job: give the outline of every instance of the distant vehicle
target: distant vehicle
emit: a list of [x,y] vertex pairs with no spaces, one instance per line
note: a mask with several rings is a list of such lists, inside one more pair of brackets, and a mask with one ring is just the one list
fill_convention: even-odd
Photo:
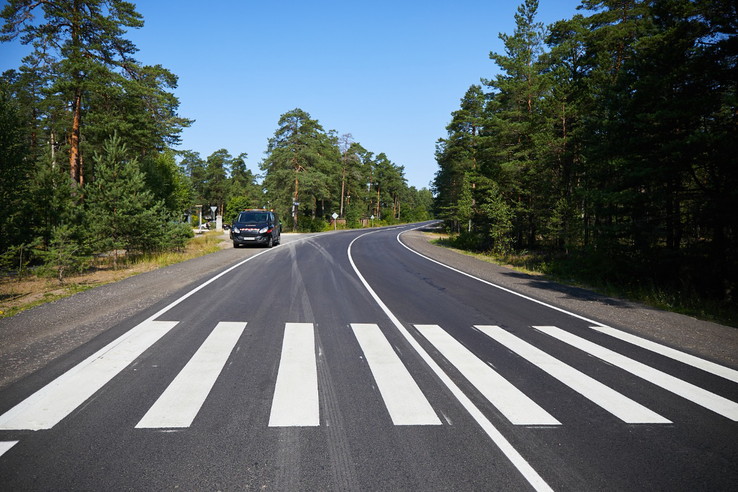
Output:
[[258,244],[270,247],[280,243],[281,239],[281,226],[277,214],[269,210],[256,209],[252,210],[245,210],[239,213],[238,217],[233,222],[230,229],[230,238],[235,248],[245,244]]

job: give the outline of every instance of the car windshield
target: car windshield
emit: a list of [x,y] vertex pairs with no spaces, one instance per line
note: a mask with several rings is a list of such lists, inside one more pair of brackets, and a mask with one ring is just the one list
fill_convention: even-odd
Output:
[[241,212],[238,217],[237,222],[267,222],[267,214],[262,212]]

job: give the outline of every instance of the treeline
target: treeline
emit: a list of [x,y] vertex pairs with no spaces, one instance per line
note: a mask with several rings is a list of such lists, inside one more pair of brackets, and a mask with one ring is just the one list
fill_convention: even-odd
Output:
[[393,164],[384,153],[374,154],[355,142],[350,133],[339,136],[333,130],[326,132],[319,123],[304,111],[298,108],[283,114],[273,137],[269,139],[266,156],[259,166],[263,172],[266,203],[283,217],[292,216],[292,229],[322,230],[328,218],[335,214],[345,219],[348,227],[358,227],[371,220],[377,223],[415,222],[430,218],[433,199],[431,191],[407,186],[403,167]]
[[62,279],[68,272],[85,267],[95,253],[108,253],[117,267],[118,252],[141,253],[182,247],[193,230],[181,223],[182,212],[191,202],[189,179],[179,170],[172,147],[179,143],[180,131],[192,122],[177,115],[179,102],[172,92],[178,78],[160,65],[142,65],[134,58],[137,48],[124,37],[126,30],[143,27],[143,19],[130,2],[93,0],[61,0],[52,2],[8,1],[0,14],[4,22],[0,36],[2,42],[20,41],[33,47],[32,53],[23,59],[20,68],[3,73],[0,82],[0,259],[5,267],[21,272],[28,264],[45,265]]
[[374,215],[378,221],[413,221],[428,218],[432,203],[431,191],[406,187],[403,168],[392,164],[384,154],[374,156],[346,135],[339,138],[333,131],[327,132],[300,109],[284,114],[262,164],[263,176],[254,175],[246,166],[246,153],[234,157],[224,148],[203,159],[197,152],[173,150],[179,145],[181,131],[193,122],[178,115],[179,100],[173,94],[178,78],[160,65],[141,65],[135,58],[136,46],[124,37],[127,29],[142,28],[143,20],[132,3],[118,0],[57,0],[51,3],[9,0],[0,13],[3,23],[0,42],[19,41],[34,48],[17,70],[6,71],[0,81],[0,269],[22,272],[27,265],[44,265],[62,279],[69,271],[86,267],[93,256],[106,255],[117,266],[119,252],[135,254],[182,248],[192,233],[201,209],[205,219],[211,219],[211,206],[229,222],[241,208],[266,207],[278,209],[284,217],[289,217],[294,203],[299,229],[324,229],[327,218],[336,211],[353,227]]
[[437,143],[438,171],[434,180],[437,214],[472,247],[499,252],[544,250],[554,257],[575,260],[579,269],[603,280],[634,285],[648,282],[725,301],[735,301],[738,284],[738,66],[738,13],[734,2],[715,0],[584,0],[579,8],[583,13],[545,27],[536,20],[538,1],[527,0],[517,9],[515,32],[501,35],[505,52],[489,54],[499,68],[499,75],[470,87],[447,128],[448,136]]
[[329,226],[334,212],[349,227],[361,227],[369,223],[382,224],[423,221],[432,217],[433,199],[431,191],[425,188],[419,190],[407,184],[403,167],[393,164],[384,153],[375,155],[354,141],[350,133],[339,136],[335,130],[327,131],[306,112],[298,108],[281,115],[274,136],[269,139],[264,159],[258,164],[262,174],[255,175],[246,166],[247,154],[243,153],[234,158],[226,149],[218,150],[204,160],[197,152],[188,151],[180,152],[180,166],[192,187],[192,203],[202,204],[203,216],[212,220],[211,207],[215,207],[216,213],[222,215],[224,223],[230,223],[240,211],[246,208],[266,208],[275,210],[281,217],[285,230],[315,232],[324,230]]

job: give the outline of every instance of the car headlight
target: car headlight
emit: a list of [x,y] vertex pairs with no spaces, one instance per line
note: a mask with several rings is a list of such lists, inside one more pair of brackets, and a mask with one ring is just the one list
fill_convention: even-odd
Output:
[[271,228],[267,226],[259,230],[259,233],[263,234],[271,231]]
[[233,232],[237,234],[241,232],[240,231],[239,228],[235,227],[232,230]]

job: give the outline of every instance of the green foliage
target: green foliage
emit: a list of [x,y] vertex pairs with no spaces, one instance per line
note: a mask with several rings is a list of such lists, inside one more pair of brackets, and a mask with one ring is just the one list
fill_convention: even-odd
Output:
[[486,249],[490,250],[499,255],[504,255],[509,252],[513,241],[511,234],[513,226],[513,221],[514,213],[496,186],[491,186],[484,197],[479,208],[481,213],[484,217],[486,227],[484,235],[486,239]]
[[[337,176],[339,154],[335,138],[325,132],[317,120],[312,119],[309,114],[298,108],[282,115],[278,123],[279,127],[269,142],[266,157],[260,167],[265,172],[264,187],[268,190],[267,199],[283,218],[291,214],[293,202],[301,203],[304,208],[310,202],[314,214],[319,202],[330,199],[332,188],[338,183],[330,181],[332,176]],[[293,232],[298,229],[298,214],[294,215]]]
[[157,154],[152,157],[147,157],[142,160],[141,168],[144,174],[147,188],[151,190],[156,201],[162,201],[167,211],[172,214],[179,217],[192,201],[192,190],[187,177],[176,162],[173,151],[167,151]]
[[140,169],[137,160],[128,158],[126,145],[122,143],[118,136],[114,135],[104,145],[102,154],[95,154],[96,171],[94,184],[87,187],[89,204],[88,226],[94,246],[97,251],[108,251],[112,254],[116,268],[120,250],[144,252],[152,251],[162,247],[166,230],[162,226],[165,216],[163,203],[155,199],[153,193],[146,188],[144,174]]
[[0,253],[16,244],[22,243],[26,238],[23,225],[25,208],[30,198],[29,193],[29,175],[27,171],[27,160],[28,150],[26,146],[18,107],[10,96],[8,84],[0,80],[0,177],[0,243]]
[[164,235],[164,242],[163,249],[170,250],[175,250],[179,252],[182,252],[190,239],[194,238],[195,234],[193,229],[189,224],[180,222],[168,222],[166,225],[166,229]]
[[4,272],[15,272],[19,281],[26,276],[29,266],[35,258],[35,252],[32,244],[23,243],[7,247],[0,255],[0,268]]
[[[261,188],[256,181],[256,176],[247,168],[246,164],[247,154],[243,153],[230,161],[230,169],[226,195],[227,211],[232,200],[239,200],[239,209],[265,207],[263,192]],[[224,220],[230,215],[224,214]],[[230,207],[231,212],[234,207]]]
[[[84,218],[85,210],[79,203],[79,189],[73,185],[72,177],[63,170],[52,154],[48,153],[40,158],[36,163],[30,188],[30,195],[33,199],[26,203],[27,211],[26,216],[27,220],[25,224],[34,239],[39,239],[41,248],[48,248],[51,243],[55,229],[64,226],[79,228]],[[83,237],[78,231],[77,236]]]
[[549,251],[553,257],[571,257],[583,272],[617,283],[653,281],[666,291],[693,290],[700,295],[735,304],[738,281],[738,174],[735,147],[738,129],[735,125],[738,13],[734,4],[680,0],[664,2],[585,0],[580,14],[544,29],[536,20],[537,1],[525,0],[516,13],[514,33],[500,35],[505,52],[489,54],[500,70],[495,77],[469,89],[447,128],[448,136],[438,142],[436,156],[439,168],[434,181],[435,211],[452,231],[467,231],[469,236],[457,239],[470,247],[495,250],[501,256],[525,249]]
[[208,199],[208,205],[217,207],[216,213],[222,213],[227,190],[227,179],[226,181],[227,170],[233,158],[226,149],[221,149],[216,151],[207,158],[205,170],[205,192]]
[[240,211],[252,208],[252,201],[248,198],[244,196],[238,196],[240,197],[235,197],[229,201],[224,214],[223,219],[224,223],[229,223],[233,221],[237,216]]
[[317,218],[313,218],[306,216],[298,216],[298,227],[297,232],[309,232],[307,233],[323,232],[329,230],[331,230],[330,223],[323,219]]
[[48,249],[41,250],[38,254],[43,259],[44,263],[43,268],[38,269],[38,273],[43,276],[51,275],[57,278],[60,284],[64,284],[64,278],[71,273],[79,273],[88,267],[91,257],[87,246],[78,236],[78,232],[71,227],[66,225],[53,228],[51,239]]
[[142,67],[133,57],[137,50],[134,44],[124,36],[128,29],[143,27],[143,19],[131,2],[116,0],[58,0],[51,2],[33,2],[13,0],[5,5],[0,15],[4,20],[0,41],[9,41],[19,37],[22,43],[33,45],[34,51],[25,61],[14,81],[19,101],[22,105],[33,158],[44,153],[38,151],[45,145],[64,151],[72,178],[82,188],[85,183],[85,173],[92,173],[93,154],[111,134],[116,133],[129,143],[131,152],[141,157],[162,152],[166,146],[178,143],[181,130],[192,122],[177,115],[178,99],[169,91],[177,87],[177,77],[159,65]]

